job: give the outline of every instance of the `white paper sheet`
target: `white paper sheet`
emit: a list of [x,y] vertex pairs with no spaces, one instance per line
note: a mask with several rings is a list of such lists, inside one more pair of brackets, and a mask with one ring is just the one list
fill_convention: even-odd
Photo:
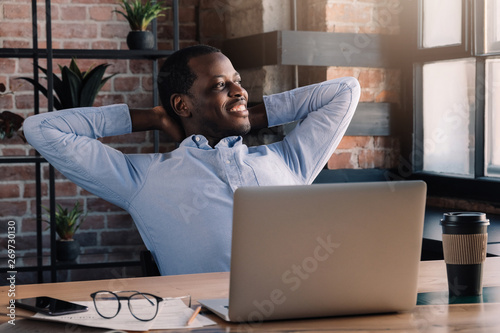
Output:
[[49,321],[41,322],[39,320],[23,319],[17,319],[17,317],[14,325],[7,323],[0,325],[0,333],[25,333],[29,332],[44,333],[63,333],[74,332],[97,333],[128,333],[121,330],[111,330],[100,328],[96,328],[86,327],[83,331],[80,326],[75,325],[61,322],[47,322]]
[[39,313],[35,314],[33,318],[52,321],[65,322],[86,326],[113,329],[132,331],[146,331],[150,329],[166,329],[193,328],[206,326],[216,324],[213,321],[199,314],[191,325],[185,326],[188,320],[194,312],[194,310],[186,306],[182,300],[178,299],[172,299],[160,303],[160,307],[157,315],[154,320],[145,322],[138,320],[131,315],[126,301],[122,301],[121,310],[115,318],[109,319],[102,318],[96,311],[92,302],[74,302],[76,303],[87,306],[89,310],[85,312],[59,316],[50,316]]

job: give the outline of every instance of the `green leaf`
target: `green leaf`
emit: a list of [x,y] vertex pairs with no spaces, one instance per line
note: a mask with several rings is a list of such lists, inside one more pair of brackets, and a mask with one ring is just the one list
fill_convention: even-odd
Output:
[[[55,221],[55,225],[56,231],[60,238],[68,240],[73,238],[73,236],[80,226],[83,221],[87,215],[80,207],[80,204],[77,200],[70,212],[67,208],[63,208],[60,204],[56,204]],[[41,206],[47,211],[50,215],[50,210],[44,206]]]
[[72,58],[70,64],[69,70],[70,70],[77,75],[77,76],[81,81],[83,78],[83,76],[78,66],[77,66],[75,58]]
[[[26,77],[20,77],[16,79],[20,79],[25,80],[27,81],[37,88],[42,94],[48,98],[48,90],[38,82],[37,83],[34,79]],[[58,99],[58,98],[54,96],[54,108],[59,110],[63,108],[61,103]]]
[[78,75],[71,71],[68,67],[64,67],[62,73],[62,77],[67,86],[69,91],[69,95],[71,99],[71,105],[64,105],[65,108],[69,108],[77,106],[81,106],[80,101],[80,91],[82,87],[82,82]]
[[122,3],[120,5],[123,11],[116,10],[112,11],[118,13],[127,19],[131,30],[145,31],[152,20],[160,16],[164,16],[161,12],[170,8],[171,7],[164,6],[162,2],[158,2],[153,5],[149,0],[144,4],[139,0],[121,0]]
[[[81,72],[74,57],[70,63],[70,67],[58,65],[61,71],[61,78],[54,74],[52,74],[54,85],[53,84],[54,93],[54,107],[59,110],[68,108],[92,106],[96,96],[105,83],[116,74],[111,75],[104,79],[102,79],[109,64],[102,64],[94,68],[91,66],[86,72]],[[23,79],[29,82],[39,89],[48,98],[48,93],[47,89],[37,82],[30,78],[23,77],[18,79]],[[47,75],[49,71],[39,66],[38,67],[43,73]]]
[[96,67],[87,73],[83,82],[80,97],[80,101],[82,106],[91,106],[96,98],[98,92],[102,86],[101,82],[106,70],[109,65],[103,64]]
[[16,79],[26,80],[27,81],[37,88],[38,88],[39,91],[47,97],[48,93],[47,89],[38,82],[37,83],[34,79],[27,77],[20,77]]

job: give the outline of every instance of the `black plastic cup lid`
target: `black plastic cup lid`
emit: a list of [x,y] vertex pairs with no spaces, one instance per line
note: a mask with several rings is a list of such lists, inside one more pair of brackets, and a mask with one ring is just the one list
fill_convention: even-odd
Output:
[[486,214],[481,212],[449,212],[443,214],[443,219],[441,219],[441,224],[451,225],[467,223],[479,224],[484,225],[490,225],[489,219],[486,218]]

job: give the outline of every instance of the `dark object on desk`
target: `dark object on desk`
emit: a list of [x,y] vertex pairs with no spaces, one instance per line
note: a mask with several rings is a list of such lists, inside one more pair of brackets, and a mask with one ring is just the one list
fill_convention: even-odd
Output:
[[[424,248],[426,249],[426,253],[425,253],[427,260],[444,260],[442,244],[442,228],[440,224],[440,220],[443,216],[444,213],[454,211],[449,208],[437,207],[428,205],[426,209],[424,229]],[[487,257],[493,257],[500,256],[500,215],[486,212],[487,216],[490,221],[490,225],[488,227],[488,236]]]
[[489,303],[500,303],[500,287],[494,286],[496,287],[484,287],[482,290],[482,294],[478,296],[450,296],[448,291],[431,292],[423,293],[419,293],[417,299],[417,305],[433,305],[456,304],[466,304]]
[[383,169],[341,169],[331,170],[323,169],[318,175],[314,181],[315,184],[326,183],[334,183],[357,182],[365,182],[386,181],[390,181],[391,170]]
[[49,297],[44,296],[30,298],[20,299],[16,299],[16,305],[22,308],[33,311],[53,316],[69,314],[74,313],[84,312],[89,309],[85,306],[70,302]]
[[142,272],[144,277],[153,276],[159,276],[161,275],[158,268],[156,263],[150,251],[145,250],[140,252],[140,259]]
[[487,236],[487,228],[490,223],[485,214],[477,212],[452,212],[443,214],[443,219],[441,219],[444,257],[446,263],[448,280],[449,292],[451,296],[479,296],[482,291],[482,274],[483,264],[486,258]]

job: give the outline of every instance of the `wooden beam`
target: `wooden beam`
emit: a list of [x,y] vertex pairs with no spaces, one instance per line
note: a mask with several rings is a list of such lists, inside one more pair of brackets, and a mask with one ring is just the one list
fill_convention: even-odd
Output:
[[389,47],[390,37],[385,35],[373,34],[337,33],[306,31],[281,31],[281,64],[286,65],[315,66],[338,66],[361,67],[390,67],[391,63],[388,58],[385,50]]
[[366,102],[364,103],[359,103],[356,111],[345,135],[354,136],[387,136],[391,135],[391,103],[370,103]]
[[336,33],[309,31],[274,31],[266,33],[226,40],[223,45],[222,50],[231,60],[236,69],[242,69],[272,65],[326,66],[367,67],[398,67],[398,62],[392,51],[397,43],[397,37],[377,34]]
[[[390,136],[393,132],[391,126],[391,109],[393,105],[390,103],[383,103],[361,102],[358,106],[352,120],[347,129],[345,135],[350,136]],[[284,133],[287,134],[295,127],[295,123],[285,125]]]
[[269,65],[274,65],[279,63],[278,46],[279,36],[279,31],[270,32],[238,38],[232,39],[224,41],[222,49],[223,52],[231,61],[236,70],[258,67]]

